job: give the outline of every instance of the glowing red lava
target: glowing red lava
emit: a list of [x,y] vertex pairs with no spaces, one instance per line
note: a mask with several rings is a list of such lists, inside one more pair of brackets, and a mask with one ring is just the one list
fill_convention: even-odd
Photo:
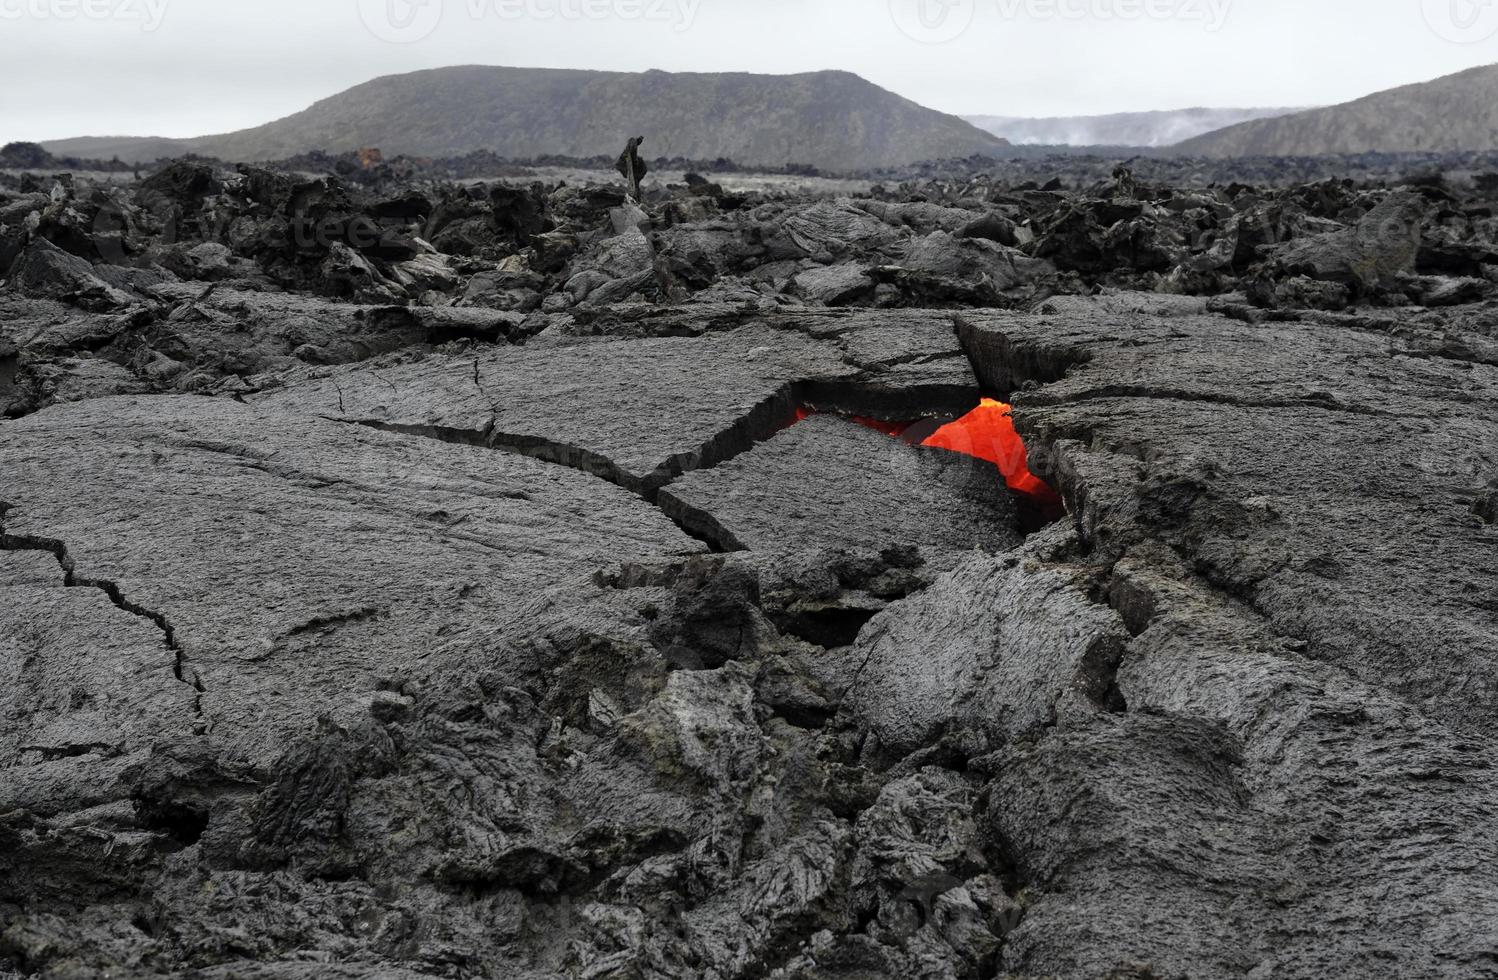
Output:
[[[1043,513],[1053,518],[1064,514],[1064,502],[1054,490],[1029,470],[1027,450],[1013,423],[1011,405],[984,397],[976,409],[959,419],[942,427],[922,442],[923,446],[939,448],[986,460],[996,465],[1010,488],[1035,502]],[[893,437],[902,437],[918,423],[914,422],[893,422],[852,415],[851,421]],[[815,413],[803,407],[797,409],[797,421],[805,420]]]
[[894,422],[853,415],[852,420],[858,424],[892,437],[898,438],[904,436],[907,430],[913,427],[914,422]]
[[960,419],[940,429],[924,442],[925,446],[945,449],[987,460],[997,466],[1012,490],[1051,502],[1060,502],[1054,490],[1029,471],[1027,450],[1013,423],[1011,406],[993,399],[984,398],[976,409]]
[[[883,420],[855,415],[843,417],[860,425],[893,437],[897,438],[902,436],[917,423],[913,422],[902,422]],[[817,413],[803,406],[797,408],[796,422],[804,421]]]

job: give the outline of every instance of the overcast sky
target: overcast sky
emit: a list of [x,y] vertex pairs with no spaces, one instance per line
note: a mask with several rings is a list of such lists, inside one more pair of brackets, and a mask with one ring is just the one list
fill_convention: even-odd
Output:
[[608,69],[791,72],[833,68],[848,69],[914,100],[948,112],[1005,115],[1070,115],[1195,106],[1323,105],[1498,60],[1498,3],[1493,0],[0,0],[0,141],[108,134],[186,136],[234,130],[290,114],[321,98],[378,75],[459,63]]

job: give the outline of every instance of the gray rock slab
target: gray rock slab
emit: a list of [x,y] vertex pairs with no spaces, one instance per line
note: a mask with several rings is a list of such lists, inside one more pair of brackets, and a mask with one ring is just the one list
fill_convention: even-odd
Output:
[[0,499],[10,505],[4,518],[7,546],[61,549],[77,579],[105,583],[142,616],[169,627],[186,682],[203,687],[201,727],[263,752],[337,703],[366,696],[383,672],[428,658],[458,657],[497,638],[493,632],[548,586],[580,577],[623,555],[691,554],[704,550],[653,507],[619,488],[575,471],[522,457],[275,412],[225,400],[165,396],[101,400],[47,410],[0,428]]
[[1001,291],[1047,274],[1054,274],[1055,268],[1050,262],[1033,258],[1022,251],[987,240],[958,238],[945,231],[938,231],[909,243],[900,264],[908,269],[973,285],[986,283]]
[[1026,393],[1023,401],[1029,406],[1128,396],[1246,406],[1319,409],[1388,416],[1418,416],[1485,413],[1498,409],[1492,366],[1439,358],[1377,330],[1329,327],[1318,323],[1247,323],[1219,316],[1156,314],[1156,303],[1134,313],[1116,295],[1090,310],[1077,297],[1070,298],[1053,314],[958,313],[959,328],[984,384],[1005,393],[1033,380],[1048,382],[1042,390]]
[[834,201],[824,201],[794,211],[784,218],[772,241],[772,246],[782,255],[807,256],[826,264],[843,255],[862,252],[892,245],[900,240],[902,232],[862,209],[849,199],[839,199]]
[[[958,345],[950,318],[938,314],[823,316],[785,316],[699,337],[657,337],[530,348],[486,347],[464,356],[439,355],[292,374],[251,400],[282,409],[509,448],[583,468],[634,489],[652,490],[680,473],[709,466],[744,449],[788,419],[799,401],[904,419],[927,413],[958,413],[971,405],[976,393],[971,368]],[[630,330],[649,329],[633,318],[628,321]]]
[[[1127,715],[1066,715],[1041,740],[1007,747],[994,760],[988,827],[1012,848],[1033,901],[1005,946],[1004,967],[1011,972],[1094,975],[1148,962],[1157,974],[1232,976],[1257,970],[1286,975],[1478,975],[1495,939],[1495,869],[1490,827],[1498,796],[1493,738],[1460,732],[1312,657],[1170,561],[1142,555],[1116,566],[1111,603],[1145,629],[1126,652],[1117,680]],[[1115,938],[1106,945],[1091,940],[1100,929]]]
[[546,350],[487,348],[465,357],[435,355],[415,362],[314,375],[256,397],[256,403],[283,410],[370,423],[529,451],[588,470],[635,489],[656,487],[674,475],[743,448],[756,433],[794,410],[793,384],[803,379],[851,377],[857,370],[841,363],[837,349],[791,332],[752,327],[708,340],[671,338],[584,344]]
[[829,306],[847,305],[859,300],[872,298],[875,283],[867,274],[864,267],[855,263],[842,263],[829,266],[815,266],[797,274],[792,280],[791,287],[795,294],[808,301]]
[[[115,607],[103,590],[88,587],[66,588],[56,583],[0,585],[0,719],[0,770],[89,755],[112,757],[145,750],[154,740],[193,734],[195,690],[175,678],[176,656],[155,624]],[[57,559],[44,553],[57,572]]]
[[983,461],[941,450],[920,448],[838,417],[816,416],[788,428],[756,448],[713,469],[688,474],[660,492],[660,505],[684,524],[731,549],[790,551],[810,547],[877,549],[914,546],[935,554],[975,550],[1002,551],[1018,543],[1012,499],[995,467]]

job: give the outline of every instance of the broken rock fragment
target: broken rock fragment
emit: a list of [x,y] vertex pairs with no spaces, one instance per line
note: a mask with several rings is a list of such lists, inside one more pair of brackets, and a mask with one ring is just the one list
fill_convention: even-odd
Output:
[[1001,743],[1053,724],[1058,714],[1097,711],[1108,704],[1114,674],[1128,636],[1115,612],[1088,599],[1084,584],[1067,571],[1050,569],[1022,553],[1006,556],[972,556],[921,594],[877,616],[858,638],[853,657],[863,665],[843,704],[879,740],[872,750],[883,759],[895,760],[950,733],[968,729]]
[[1340,283],[1366,293],[1378,285],[1380,280],[1401,273],[1413,273],[1421,241],[1421,226],[1424,208],[1417,195],[1403,192],[1392,194],[1369,212],[1351,228],[1298,239],[1274,249],[1274,261],[1287,275],[1305,274],[1315,279]]

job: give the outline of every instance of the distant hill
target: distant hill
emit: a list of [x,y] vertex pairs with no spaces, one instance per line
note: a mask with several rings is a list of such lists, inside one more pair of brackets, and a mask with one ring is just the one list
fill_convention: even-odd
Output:
[[1476,68],[1432,81],[1392,89],[1336,106],[1232,126],[1181,143],[1174,149],[1183,154],[1217,157],[1260,156],[1307,156],[1338,153],[1481,150],[1498,149],[1498,65]]
[[88,137],[46,142],[43,147],[56,158],[74,158],[84,160],[111,160],[117,158],[126,163],[148,162],[163,158],[180,156],[193,151],[191,141],[156,137],[122,137]]
[[645,135],[644,156],[708,160],[726,157],[745,165],[807,164],[832,171],[898,166],[930,159],[999,153],[1007,143],[955,117],[927,109],[850,73],[833,71],[784,76],[737,73],[613,73],[567,70],[465,66],[378,78],[318,102],[304,111],[250,130],[186,140],[92,138],[44,143],[55,156],[115,157],[134,163],[190,151],[231,160],[270,160],[314,150],[338,152],[378,146],[386,155],[453,156],[484,149],[515,159],[551,154],[579,157],[618,153],[629,136]]
[[1189,109],[1086,116],[1029,118],[985,115],[971,115],[962,117],[979,128],[1019,145],[1109,146],[1164,147],[1207,132],[1246,121],[1279,116],[1302,111],[1294,108],[1187,108]]

